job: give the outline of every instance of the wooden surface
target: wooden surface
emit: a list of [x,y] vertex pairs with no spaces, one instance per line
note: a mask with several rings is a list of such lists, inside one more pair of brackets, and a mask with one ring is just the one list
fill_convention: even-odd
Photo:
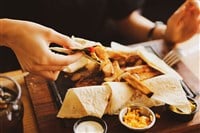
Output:
[[53,133],[55,132],[62,133],[63,129],[61,123],[60,125],[60,121],[56,118],[56,115],[58,110],[54,103],[54,102],[49,91],[47,81],[41,77],[33,75],[28,75],[26,78],[26,85],[28,89],[30,94],[30,98],[32,99],[33,106],[34,106],[33,110],[35,113],[39,130],[40,133],[47,133],[51,132]]
[[[49,87],[46,80],[40,77],[34,75],[30,75],[26,77],[26,84],[30,94],[33,104],[35,114],[40,133],[53,132],[57,132],[61,133],[68,132],[72,132],[72,126],[74,122],[74,120],[70,120],[65,123],[65,127],[64,127],[62,122],[58,119],[56,117],[58,110],[49,90]],[[192,121],[188,122],[180,122],[169,118],[165,111],[162,108],[160,109],[155,110],[155,112],[160,114],[161,118],[157,120],[155,126],[151,129],[146,132],[194,132],[199,132],[200,128],[200,112],[197,113]],[[183,77],[185,81],[195,92],[199,92],[200,93],[199,83],[200,83],[198,79],[196,79],[182,63],[179,63],[176,67],[176,69]],[[120,133],[123,132],[131,132],[125,128],[121,125],[120,124],[116,116],[114,117],[113,115],[113,118],[106,122],[109,123],[108,132]],[[146,43],[143,43],[143,45],[153,45],[154,50],[160,54],[162,57],[162,54],[167,52],[167,48],[162,44],[165,43],[161,40],[157,40],[159,41],[154,41]],[[111,117],[109,116],[104,116],[104,119],[108,120],[110,119],[105,117]],[[199,96],[196,100],[200,101]]]
[[22,89],[22,95],[21,99],[23,103],[24,107],[24,115],[23,119],[24,127],[24,133],[38,133],[37,121],[36,120],[35,113],[34,113],[32,104],[29,93],[26,86],[24,81],[24,77],[22,71],[20,70],[16,70],[18,71],[14,71],[5,73],[0,73],[0,75],[4,75],[12,77],[19,83]]

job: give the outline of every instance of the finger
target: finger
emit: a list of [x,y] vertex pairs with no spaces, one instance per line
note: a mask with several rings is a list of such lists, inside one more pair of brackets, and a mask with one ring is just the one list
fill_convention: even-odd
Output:
[[70,55],[66,56],[57,54],[53,54],[53,56],[49,56],[48,61],[45,62],[47,63],[42,64],[38,63],[36,64],[32,64],[32,67],[28,69],[30,70],[33,71],[61,71],[68,65],[72,63],[73,63],[79,59],[80,59],[80,58],[82,54],[77,53],[77,54]]
[[68,65],[64,66],[59,66],[45,65],[35,65],[31,70],[27,70],[25,69],[23,70],[35,72],[40,71],[61,71]]

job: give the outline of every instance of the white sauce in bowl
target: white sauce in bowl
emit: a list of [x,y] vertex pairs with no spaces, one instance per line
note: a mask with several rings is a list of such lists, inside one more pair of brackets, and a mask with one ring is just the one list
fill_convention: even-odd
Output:
[[83,121],[85,122],[81,122],[81,123],[77,125],[75,133],[103,133],[104,131],[103,127],[97,122],[93,121]]

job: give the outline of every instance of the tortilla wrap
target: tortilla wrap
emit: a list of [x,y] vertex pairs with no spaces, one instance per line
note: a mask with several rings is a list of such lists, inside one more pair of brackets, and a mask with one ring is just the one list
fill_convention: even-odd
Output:
[[112,90],[110,99],[109,103],[105,112],[107,114],[114,115],[112,114],[117,114],[120,110],[120,109],[124,107],[127,102],[129,101],[133,94],[133,88],[126,83],[127,82],[107,82],[103,83],[103,85]]
[[83,57],[80,58],[80,59],[73,63],[67,66],[63,69],[63,71],[69,73],[73,73],[82,68],[86,65],[88,64],[88,59],[87,58],[83,56]]
[[153,78],[142,81],[145,85],[147,85],[149,89],[153,92],[153,94],[151,98],[161,101],[170,105],[176,106],[177,108],[186,113],[191,112],[191,107],[189,101],[188,101],[185,93],[183,89],[182,88],[180,81],[176,78],[170,75],[162,75]]
[[149,107],[160,106],[165,105],[165,103],[155,99],[151,98],[150,98],[146,95],[140,91],[136,89],[133,89],[133,94],[131,98],[128,102],[126,106],[135,105],[141,105]]
[[182,78],[175,70],[170,67],[162,60],[152,52],[147,50],[144,46],[139,46],[132,48],[116,43],[112,43],[111,47],[113,50],[129,53],[134,53],[138,55],[151,67],[161,72],[161,73],[168,74],[169,74],[181,80]]
[[77,44],[70,48],[75,49],[82,49],[92,47],[99,45],[102,45],[98,42],[92,41],[81,38],[76,37],[72,36],[71,39],[76,42],[74,43]]
[[166,64],[166,63],[153,53],[148,51],[143,47],[138,47],[138,51],[137,49],[138,54],[148,65],[157,70],[165,74],[168,74],[176,78],[177,79],[182,80],[182,77],[173,69]]
[[58,113],[57,117],[62,118],[78,118],[89,115],[99,117],[101,118],[102,117],[107,106],[111,91],[110,89],[105,87],[106,86],[87,86],[85,87],[73,88],[69,89],[65,97],[61,108],[59,112]]

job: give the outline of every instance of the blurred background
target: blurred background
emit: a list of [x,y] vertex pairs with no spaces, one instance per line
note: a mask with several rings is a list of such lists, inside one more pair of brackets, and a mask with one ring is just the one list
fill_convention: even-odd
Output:
[[[121,42],[119,43],[124,43],[124,39],[120,35],[120,33],[116,33],[116,31],[111,25],[107,24],[103,25],[105,29],[101,29],[101,31],[98,31],[96,26],[98,22],[100,23],[101,18],[99,18],[98,13],[98,9],[105,8],[102,3],[106,0],[88,0],[90,4],[86,6],[81,6],[81,0],[16,0],[18,1],[12,0],[1,0],[0,14],[0,18],[8,18],[32,21],[52,28],[59,32],[69,36],[73,35],[79,37],[96,41],[98,41],[104,44],[108,44],[112,41]],[[153,22],[158,21],[162,21],[166,24],[167,20],[172,14],[185,0],[146,0],[141,7],[143,16],[144,16],[153,21]],[[20,69],[20,66],[15,55],[11,49],[2,46],[0,49],[0,73],[3,72]],[[77,1],[79,4],[76,8],[72,8],[72,4],[76,4]],[[98,6],[92,6],[93,2],[99,2],[95,5],[100,5]],[[95,18],[93,20],[87,19],[91,17]],[[95,33],[99,33],[98,35]]]

